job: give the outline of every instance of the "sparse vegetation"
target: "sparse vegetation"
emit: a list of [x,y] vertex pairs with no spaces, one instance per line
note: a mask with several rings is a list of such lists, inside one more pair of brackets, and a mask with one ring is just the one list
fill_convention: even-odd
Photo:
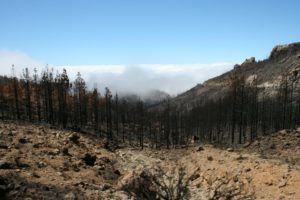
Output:
[[[300,162],[299,139],[299,131],[282,131],[275,133],[273,137],[267,136],[259,138],[254,142],[241,149],[230,149],[226,150],[215,148],[210,145],[201,145],[200,151],[197,145],[190,146],[184,149],[162,150],[157,150],[146,147],[142,150],[135,148],[120,148],[110,152],[104,148],[106,143],[103,139],[95,137],[89,134],[82,134],[75,144],[70,138],[75,134],[71,131],[67,131],[29,123],[24,123],[17,124],[13,121],[0,122],[1,137],[0,160],[0,192],[10,199],[38,198],[51,199],[63,199],[69,197],[91,199],[180,199],[248,199],[263,198],[272,199],[281,195],[298,198],[300,194],[298,188],[300,175],[298,170]],[[19,143],[20,138],[26,138],[26,143]]]
[[188,199],[190,198],[188,189],[189,183],[193,178],[195,173],[189,177],[186,177],[186,170],[181,167],[176,171],[175,170],[176,168],[169,172],[168,171],[169,175],[166,174],[163,169],[159,168],[155,170],[155,174],[148,171],[144,171],[141,173],[131,182],[121,188],[126,191],[130,194],[134,194],[137,199],[154,200],[152,199],[171,200],[175,200]]

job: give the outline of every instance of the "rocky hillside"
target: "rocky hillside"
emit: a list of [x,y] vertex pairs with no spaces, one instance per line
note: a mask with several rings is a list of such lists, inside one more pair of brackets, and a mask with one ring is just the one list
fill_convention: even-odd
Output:
[[274,47],[268,59],[261,61],[256,61],[254,57],[245,60],[242,64],[238,64],[234,66],[234,69],[219,76],[206,81],[202,84],[199,84],[193,88],[179,95],[171,100],[172,105],[179,107],[187,107],[191,106],[201,99],[215,99],[224,95],[228,91],[230,74],[231,75],[235,72],[245,77],[246,81],[250,82],[256,77],[259,87],[264,87],[268,90],[272,90],[272,87],[277,84],[281,77],[284,73],[293,71],[296,68],[300,68],[300,43],[293,43],[286,45],[281,45]]
[[107,150],[103,140],[94,136],[56,129],[52,127],[28,124],[17,124],[13,122],[0,122],[0,199],[67,199],[71,200],[80,199],[184,199],[204,200],[244,199],[300,199],[300,130],[291,131],[283,130],[271,136],[260,137],[258,140],[239,149],[222,149],[209,145],[201,145],[195,144],[183,149],[163,150],[147,149],[142,150],[128,147],[111,150]]

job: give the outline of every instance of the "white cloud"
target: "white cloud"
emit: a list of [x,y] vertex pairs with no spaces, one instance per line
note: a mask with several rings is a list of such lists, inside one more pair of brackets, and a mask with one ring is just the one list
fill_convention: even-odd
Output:
[[69,66],[57,67],[61,69],[66,68],[71,77],[74,77],[79,70],[91,87],[96,83],[98,87],[103,88],[107,86],[113,91],[137,93],[142,94],[150,90],[157,89],[164,91],[172,95],[175,95],[189,89],[199,83],[201,83],[210,78],[214,77],[232,69],[232,64],[228,63],[216,63],[212,64],[156,64],[124,65],[105,65],[83,66]]
[[26,54],[22,52],[18,51],[14,51],[2,50],[0,48],[0,70],[1,74],[8,75],[8,76],[12,75],[12,65],[16,66],[15,67],[15,71],[16,75],[20,75],[22,73],[22,69],[26,68],[26,67],[30,69],[32,72],[35,67],[39,68],[45,66],[45,64],[32,58]]
[[[102,89],[107,86],[113,91],[116,92],[123,93],[128,92],[142,94],[153,89],[158,89],[167,92],[172,95],[175,95],[189,89],[199,83],[201,83],[208,79],[221,74],[231,69],[233,65],[230,63],[215,63],[211,64],[149,64],[127,65],[96,65],[64,66],[52,66],[55,72],[56,70],[60,71],[65,67],[71,79],[76,77],[77,72],[80,72],[90,87],[93,87],[96,82],[98,88]],[[19,51],[10,51],[0,50],[0,74],[11,75],[11,65],[14,64],[16,69],[16,73],[20,74],[23,68],[27,67],[32,71],[34,67],[37,67],[40,71],[44,69],[45,63],[38,61]]]

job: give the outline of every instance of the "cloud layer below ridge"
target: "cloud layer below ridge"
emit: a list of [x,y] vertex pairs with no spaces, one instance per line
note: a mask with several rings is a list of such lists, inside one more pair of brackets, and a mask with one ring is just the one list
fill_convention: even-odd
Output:
[[[53,68],[54,72],[58,71],[62,71],[63,68],[67,69],[68,74],[73,81],[76,76],[77,72],[80,72],[90,88],[96,86],[100,89],[108,87],[115,92],[125,93],[127,92],[141,94],[145,93],[150,90],[156,89],[164,91],[172,95],[175,95],[189,89],[199,83],[201,83],[208,79],[224,73],[232,68],[232,63],[213,63],[211,64],[148,64],[126,65],[80,65],[58,66],[49,65],[49,68]],[[13,51],[0,50],[0,74],[11,75],[11,67],[13,63],[15,66],[16,75],[20,75],[25,67],[28,67],[32,72],[35,67],[41,72],[46,64],[40,61],[38,61],[21,52]]]

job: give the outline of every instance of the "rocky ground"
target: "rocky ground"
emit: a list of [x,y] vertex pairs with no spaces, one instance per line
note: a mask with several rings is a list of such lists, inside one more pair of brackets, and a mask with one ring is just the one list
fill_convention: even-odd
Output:
[[30,124],[18,124],[11,122],[0,122],[0,199],[120,199],[221,199],[300,199],[300,131],[288,131],[284,130],[269,136],[261,137],[253,143],[238,149],[224,149],[216,148],[211,145],[195,145],[184,149],[162,150],[123,148],[112,151],[107,150],[103,140],[89,135],[56,129],[50,127]]

